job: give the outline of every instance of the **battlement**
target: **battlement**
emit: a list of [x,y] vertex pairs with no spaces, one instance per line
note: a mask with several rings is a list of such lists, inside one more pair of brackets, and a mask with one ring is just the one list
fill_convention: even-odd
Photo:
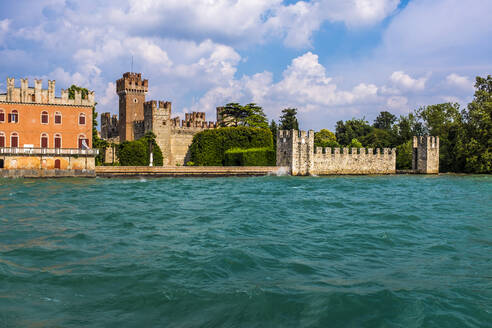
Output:
[[53,80],[48,80],[48,89],[42,89],[42,80],[36,78],[34,82],[34,87],[29,87],[27,78],[20,79],[20,88],[15,88],[15,78],[7,78],[7,94],[0,94],[0,102],[24,103],[35,104],[44,104],[93,107],[95,104],[95,95],[94,91],[89,91],[86,97],[82,97],[82,93],[79,91],[75,91],[74,99],[69,99],[69,91],[67,90],[61,89],[61,97],[55,97],[55,86],[56,82]]
[[396,155],[396,148],[382,148],[384,149],[376,148],[377,149],[369,148],[342,148],[320,147],[315,147],[315,154],[323,156],[325,155],[342,156],[355,156],[364,157],[373,156],[377,157],[382,156]]
[[142,80],[142,76],[141,73],[132,73],[128,72],[123,74],[123,77],[117,80],[116,85],[116,90],[118,94],[127,93],[148,93],[148,79]]
[[150,101],[146,101],[144,104],[144,117],[151,117],[155,114],[160,116],[164,116],[164,120],[170,118],[172,109],[172,103],[167,101],[160,101],[152,100]]
[[439,137],[437,136],[431,136],[425,135],[427,136],[414,136],[413,141],[413,148],[417,148],[421,147],[428,148],[439,148]]

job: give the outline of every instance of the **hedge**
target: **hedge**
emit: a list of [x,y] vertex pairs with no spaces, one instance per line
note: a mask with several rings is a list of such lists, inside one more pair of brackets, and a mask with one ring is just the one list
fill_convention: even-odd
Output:
[[273,138],[270,130],[266,129],[247,127],[227,127],[223,128],[206,130],[195,135],[189,149],[191,160],[195,165],[204,166],[220,166],[225,165],[225,152],[230,149],[237,148],[245,149],[254,148],[266,148],[273,149]]
[[[144,137],[135,141],[126,141],[120,144],[117,150],[117,155],[121,166],[148,166],[150,158],[149,153],[149,139],[146,137]],[[163,157],[162,152],[160,148],[153,139],[153,166],[163,166]]]
[[276,152],[271,148],[253,148],[247,149],[233,148],[225,152],[225,165],[228,166],[276,166]]

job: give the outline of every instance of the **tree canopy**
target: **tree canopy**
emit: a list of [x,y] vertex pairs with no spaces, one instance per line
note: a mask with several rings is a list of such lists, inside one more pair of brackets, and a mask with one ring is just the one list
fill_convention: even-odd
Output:
[[282,116],[281,114],[279,125],[281,130],[299,130],[299,126],[298,121],[296,116],[297,114],[297,109],[295,108],[286,108],[282,110]]
[[238,103],[228,103],[223,109],[221,113],[223,116],[222,126],[232,126],[236,127],[241,126],[245,126],[263,128],[268,128],[268,122],[265,113],[261,107],[254,103],[250,103],[244,106],[243,106]]

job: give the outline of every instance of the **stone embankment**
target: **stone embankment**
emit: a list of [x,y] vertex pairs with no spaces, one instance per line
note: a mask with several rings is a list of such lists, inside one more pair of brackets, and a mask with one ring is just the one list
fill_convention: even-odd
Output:
[[221,167],[179,166],[148,167],[144,166],[99,166],[95,168],[97,177],[134,177],[136,176],[163,177],[167,176],[172,177],[207,177],[230,176],[253,176],[276,175],[283,172],[282,168],[269,166],[269,167],[258,166],[250,167],[231,167],[225,166]]

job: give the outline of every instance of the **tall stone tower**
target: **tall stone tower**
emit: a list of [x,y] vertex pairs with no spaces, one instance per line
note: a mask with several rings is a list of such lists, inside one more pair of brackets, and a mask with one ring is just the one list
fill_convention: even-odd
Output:
[[414,136],[413,143],[413,149],[412,168],[416,173],[429,174],[439,174],[439,137],[423,136]]
[[290,130],[291,131],[283,130],[279,130],[277,134],[277,166],[287,167],[290,171],[290,175],[308,175],[313,172],[314,137],[314,130],[309,130],[308,132],[304,131]]
[[123,74],[123,77],[117,80],[116,85],[116,90],[119,96],[119,124],[118,131],[119,129],[120,142],[134,140],[133,121],[144,121],[144,105],[146,93],[148,92],[148,80],[142,80],[141,73],[130,73],[128,72]]

